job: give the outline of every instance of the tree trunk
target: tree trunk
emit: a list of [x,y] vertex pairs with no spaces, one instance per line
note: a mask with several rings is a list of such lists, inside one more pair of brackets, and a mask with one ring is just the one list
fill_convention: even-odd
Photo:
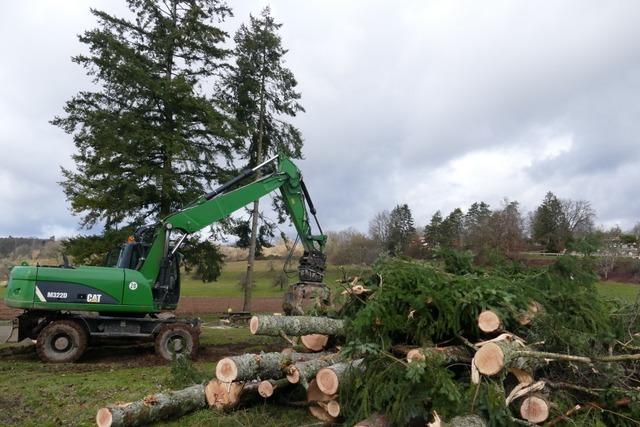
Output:
[[[251,311],[253,277],[255,260],[255,254],[257,242],[259,211],[259,199],[254,201],[252,216],[252,225],[246,277],[244,291],[243,312]],[[265,71],[263,68],[261,77],[259,123],[258,130],[256,153],[256,165],[262,164],[262,145],[264,130],[265,102]],[[261,178],[261,173],[259,169],[256,173],[256,179]],[[263,50],[263,67],[265,59]]]
[[338,354],[335,355],[290,365],[285,369],[287,379],[293,384],[300,383],[305,387],[307,386],[309,381],[314,378],[319,370],[339,362],[343,358]]
[[195,385],[182,390],[146,396],[143,400],[122,405],[113,405],[99,409],[96,416],[96,422],[99,427],[119,427],[143,425],[169,418],[181,416],[198,409],[206,407],[205,390],[204,385]]
[[299,316],[281,316],[260,315],[251,317],[250,324],[250,330],[252,334],[257,335],[279,336],[283,333],[290,336],[298,336],[314,334],[323,334],[335,336],[340,336],[344,335],[344,321],[339,319],[333,319],[325,317]]
[[285,378],[277,380],[265,380],[259,383],[258,388],[258,392],[260,396],[264,398],[268,398],[272,396],[276,390],[279,390],[286,387],[286,386],[290,385],[289,381]]
[[[335,400],[336,395],[328,395],[319,390],[315,380],[311,380],[307,389],[307,402],[315,402],[309,406],[310,413],[315,417],[325,422],[332,423],[336,421],[336,416],[331,415],[328,409],[328,403]],[[338,407],[338,414],[339,412],[339,405]],[[331,411],[334,412],[335,408]]]
[[230,410],[235,408],[242,404],[255,400],[259,397],[259,390],[260,382],[238,382],[226,383],[215,379],[206,384],[205,391],[206,401],[210,408],[218,410]]
[[309,335],[304,335],[300,337],[300,341],[305,348],[311,351],[320,351],[324,349],[328,342],[329,336],[322,334],[311,334]]
[[498,315],[494,312],[490,310],[485,310],[479,314],[477,321],[480,330],[485,333],[492,333],[500,330],[501,326],[501,321]]
[[357,423],[356,423],[354,427],[387,427],[392,426],[387,416],[383,414],[379,413],[374,413],[368,418]]
[[407,362],[424,360],[428,358],[438,357],[439,356],[444,357],[445,363],[460,362],[469,363],[472,358],[465,346],[449,346],[447,347],[433,347],[417,348],[409,350],[406,354]]
[[550,405],[546,398],[538,394],[534,394],[523,399],[521,403],[519,412],[521,417],[528,422],[536,424],[544,422],[548,419],[550,411]]
[[291,363],[306,361],[332,355],[329,353],[290,353],[272,352],[274,353],[246,354],[224,358],[219,361],[216,366],[216,378],[222,382],[243,381],[262,379],[278,379],[286,377],[283,371]]
[[333,365],[318,370],[315,377],[318,388],[325,394],[336,394],[339,389],[341,381],[347,371],[351,369],[356,369],[361,370],[360,367],[362,359],[353,361],[337,363]]

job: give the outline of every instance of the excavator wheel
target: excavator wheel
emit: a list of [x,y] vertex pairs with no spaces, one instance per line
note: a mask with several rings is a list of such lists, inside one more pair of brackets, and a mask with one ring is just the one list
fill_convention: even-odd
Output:
[[199,344],[199,334],[196,329],[186,324],[177,323],[175,324],[169,324],[162,327],[156,336],[155,341],[155,350],[156,354],[168,361],[173,360],[173,352],[178,357],[185,356],[191,358],[196,354]]
[[83,354],[87,347],[88,335],[84,327],[77,322],[70,320],[56,320],[47,325],[39,334],[37,338],[36,350],[39,357],[43,362],[52,363],[70,363],[76,361]]

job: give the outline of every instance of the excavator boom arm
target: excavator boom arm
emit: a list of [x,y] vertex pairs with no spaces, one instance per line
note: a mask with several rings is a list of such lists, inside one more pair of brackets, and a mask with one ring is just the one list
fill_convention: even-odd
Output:
[[293,162],[281,153],[277,158],[277,168],[275,172],[242,187],[226,191],[230,187],[247,177],[269,161],[251,170],[246,171],[218,189],[200,198],[188,206],[164,219],[156,231],[152,245],[140,270],[143,275],[154,281],[160,269],[163,258],[167,256],[168,246],[168,230],[179,230],[186,234],[191,234],[227,217],[249,203],[276,190],[280,191],[286,209],[306,251],[310,253],[323,253],[326,240],[326,236],[321,233],[313,236],[309,220],[308,203],[314,215],[315,211],[304,185],[300,171]]

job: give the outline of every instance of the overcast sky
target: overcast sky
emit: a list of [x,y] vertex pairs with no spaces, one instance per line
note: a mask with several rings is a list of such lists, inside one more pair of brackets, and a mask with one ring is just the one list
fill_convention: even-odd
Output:
[[[300,164],[326,230],[353,227],[366,232],[368,220],[378,211],[408,202],[418,224],[425,224],[437,209],[446,212],[482,199],[497,208],[504,197],[521,202],[523,212],[534,209],[549,190],[561,197],[591,200],[600,224],[630,227],[640,219],[640,1],[396,1],[230,1],[235,15],[224,26],[231,31],[270,2],[275,19],[283,23],[282,36],[288,50],[287,63],[298,79],[306,113],[296,120],[305,138],[305,160]],[[5,3],[0,21],[0,235],[67,236],[81,232],[59,185],[61,166],[72,167],[73,139],[48,123],[74,93],[90,87],[90,81],[70,57],[84,50],[76,36],[95,25],[89,6],[123,15],[124,1],[46,0]]]

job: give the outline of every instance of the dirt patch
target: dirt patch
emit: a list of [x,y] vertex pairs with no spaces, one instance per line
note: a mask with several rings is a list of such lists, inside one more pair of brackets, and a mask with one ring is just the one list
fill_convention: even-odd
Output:
[[[213,314],[226,313],[229,307],[235,312],[242,311],[243,298],[239,297],[181,297],[176,313],[180,315],[189,314]],[[252,312],[282,312],[282,298],[254,298],[252,302]]]
[[29,419],[29,415],[34,412],[26,405],[25,405],[21,397],[8,396],[4,395],[0,395],[0,425],[15,425]]

